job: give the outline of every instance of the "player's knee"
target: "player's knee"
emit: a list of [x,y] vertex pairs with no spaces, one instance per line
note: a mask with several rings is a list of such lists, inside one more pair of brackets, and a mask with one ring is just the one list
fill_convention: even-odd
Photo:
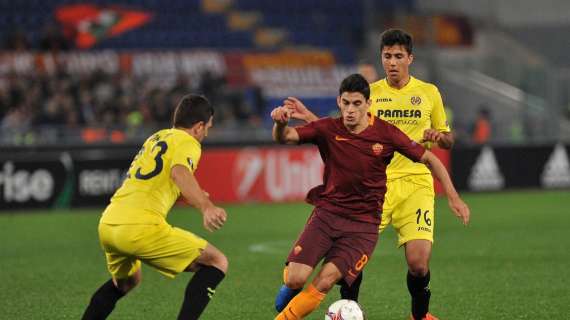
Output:
[[410,273],[415,276],[417,277],[421,277],[425,276],[428,272],[429,271],[429,267],[428,262],[421,259],[414,259],[416,260],[408,261],[408,265]]
[[329,273],[327,274],[322,274],[316,279],[315,280],[315,287],[321,292],[329,292],[340,279],[336,273]]
[[201,255],[185,270],[190,271],[194,271],[198,269],[202,265],[215,267],[224,273],[227,273],[229,263],[227,258],[220,250],[209,244],[201,253]]
[[285,284],[288,288],[295,289],[301,289],[305,285],[307,278],[306,276],[300,274],[296,274],[291,272],[289,272],[286,279]]
[[132,290],[133,289],[138,286],[142,279],[142,273],[138,272],[134,274],[134,275],[124,279],[117,279],[115,283],[118,289],[125,294]]
[[228,272],[227,271],[229,266],[229,262],[227,258],[221,251],[217,250],[212,250],[209,255],[207,259],[199,262],[201,264],[211,266],[216,268],[223,272],[224,274]]
[[227,273],[229,266],[229,262],[227,258],[223,253],[219,253],[214,259],[212,263],[212,265],[224,273],[224,274]]
[[337,280],[327,279],[319,279],[315,284],[316,289],[321,292],[326,293],[328,293],[333,287],[336,284]]

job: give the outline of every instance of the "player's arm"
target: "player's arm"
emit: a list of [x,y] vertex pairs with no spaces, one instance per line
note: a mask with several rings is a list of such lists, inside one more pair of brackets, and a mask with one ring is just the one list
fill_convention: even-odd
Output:
[[271,112],[271,116],[274,122],[272,134],[274,141],[275,141],[281,144],[297,144],[300,139],[299,135],[295,129],[287,125],[290,118],[290,111],[285,107],[281,106],[276,108]]
[[320,119],[313,113],[298,99],[294,97],[289,97],[284,100],[284,107],[289,108],[291,118],[304,121],[307,123],[309,123]]
[[454,143],[454,138],[452,132],[441,132],[437,130],[433,129],[425,129],[423,139],[422,138],[421,143],[428,141],[436,143],[440,148],[447,149],[451,149]]
[[225,221],[226,221],[227,215],[224,209],[216,206],[210,201],[207,194],[201,188],[193,173],[185,166],[177,164],[172,167],[171,172],[171,178],[180,190],[182,195],[189,203],[197,208],[203,214],[203,222],[204,228],[210,232],[221,228]]
[[413,161],[424,163],[431,170],[433,174],[442,184],[447,196],[450,207],[455,215],[462,220],[465,225],[469,223],[470,212],[468,207],[461,199],[457,193],[446,169],[439,159],[431,152],[425,149],[420,145],[413,141],[399,129],[392,125],[386,126],[386,131],[390,136],[396,150]]
[[420,160],[423,163],[430,169],[433,174],[442,184],[448,199],[449,205],[455,215],[461,220],[465,226],[469,223],[470,213],[469,207],[462,200],[457,192],[445,167],[442,163],[433,153],[428,150],[426,150]]
[[433,107],[431,117],[431,128],[424,131],[423,141],[429,141],[435,143],[440,147],[444,149],[451,149],[454,143],[454,137],[448,124],[441,95],[437,87],[432,85],[428,91],[428,94],[433,102]]

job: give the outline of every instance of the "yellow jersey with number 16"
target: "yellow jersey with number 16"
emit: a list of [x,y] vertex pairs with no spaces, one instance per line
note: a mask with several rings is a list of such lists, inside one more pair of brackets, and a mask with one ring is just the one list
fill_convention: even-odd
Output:
[[[385,78],[370,85],[372,103],[370,109],[371,114],[375,115],[384,120],[396,126],[413,140],[419,143],[422,139],[424,130],[431,128],[443,132],[451,132],[447,122],[441,95],[435,85],[411,77],[407,85],[400,89],[390,87]],[[396,152],[387,169],[387,179],[394,179],[409,175],[430,174],[429,169],[422,163],[412,161]],[[424,144],[425,148],[430,148],[430,144]]]
[[179,129],[172,128],[158,131],[147,139],[132,162],[125,180],[122,185],[115,193],[111,199],[111,203],[103,214],[100,222],[110,224],[152,224],[164,222],[169,211],[180,195],[180,191],[171,178],[171,168],[176,165],[181,165],[194,172],[198,165],[201,155],[201,145],[199,141],[184,131]]

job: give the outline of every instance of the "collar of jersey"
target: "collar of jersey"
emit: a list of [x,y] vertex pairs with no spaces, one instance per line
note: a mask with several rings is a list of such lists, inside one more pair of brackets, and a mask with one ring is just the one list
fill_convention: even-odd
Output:
[[201,143],[196,138],[185,131],[181,129],[175,128],[174,127],[170,129],[180,132],[186,136],[190,138],[190,140],[191,140],[198,145],[201,146]]
[[382,79],[386,88],[388,88],[388,89],[396,92],[400,92],[405,91],[415,86],[416,79],[412,76],[410,74],[410,80],[405,86],[400,89],[395,88],[393,87],[388,84],[387,78]]

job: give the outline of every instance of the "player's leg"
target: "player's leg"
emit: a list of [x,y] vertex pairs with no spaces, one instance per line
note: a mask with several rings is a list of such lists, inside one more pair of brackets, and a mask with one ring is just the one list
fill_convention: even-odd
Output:
[[314,268],[311,266],[302,263],[290,262],[287,267],[288,271],[285,280],[285,285],[290,288],[299,290],[303,288]]
[[140,283],[141,275],[141,271],[139,268],[131,277],[123,279],[115,279],[113,278],[104,283],[92,296],[89,304],[82,317],[83,320],[87,320],[106,319],[113,310],[118,300],[124,296]]
[[324,294],[327,294],[337,282],[343,278],[343,275],[337,266],[332,262],[326,262],[321,269],[315,278],[313,279],[312,284],[318,291]]
[[275,300],[275,308],[279,313],[284,309],[294,296],[296,296],[302,289],[315,266],[321,259],[331,246],[332,240],[330,236],[331,232],[328,232],[330,227],[319,218],[315,210],[308,220],[306,225],[289,254],[288,259],[288,264],[284,273],[284,283],[279,290]]
[[184,299],[183,304],[179,313],[178,319],[198,319],[215,293],[216,288],[224,278],[228,268],[228,261],[225,255],[211,244],[207,245],[198,257],[187,267],[185,271],[195,271],[194,275],[187,286]]
[[340,290],[341,298],[351,300],[358,301],[360,287],[363,279],[363,272],[361,272],[352,284],[350,287],[347,282],[343,279],[340,280],[338,284],[341,286]]
[[297,295],[303,289],[301,287],[294,289],[287,285],[288,279],[288,274],[289,272],[288,265],[285,265],[283,272],[283,284],[279,290],[276,296],[275,301],[275,308],[277,312],[281,312],[293,297]]
[[82,319],[106,319],[108,315],[112,312],[118,300],[125,295],[139,284],[142,276],[141,269],[141,264],[139,260],[114,252],[113,248],[115,247],[116,243],[111,243],[109,239],[117,239],[117,236],[128,237],[129,232],[128,227],[120,226],[112,226],[103,224],[99,226],[99,234],[102,245],[105,251],[108,269],[113,278],[103,284],[91,297],[90,302],[83,315]]
[[281,312],[294,297],[299,293],[300,293],[312,272],[314,267],[301,263],[289,262],[284,271],[284,283],[277,293],[275,300],[275,307],[276,311]]
[[403,204],[393,215],[393,224],[398,233],[399,239],[399,245],[405,245],[405,255],[408,266],[408,271],[406,277],[407,286],[411,297],[411,311],[414,319],[423,319],[428,313],[431,294],[429,287],[430,276],[429,267],[429,262],[431,255],[433,236],[433,232],[435,224],[434,209],[434,192],[433,190],[431,176],[426,176],[424,181],[417,177],[413,180],[407,181],[408,189],[403,192],[410,195]]
[[[387,194],[386,192],[383,208],[381,224],[379,228],[379,232],[382,232],[387,226],[391,224],[392,217],[391,216],[395,206],[399,201],[399,193],[395,191],[394,192],[390,191],[398,186],[390,181],[387,184]],[[341,286],[340,291],[341,298],[351,300],[358,301],[358,299],[363,278],[363,272],[360,272],[358,276],[350,286],[342,279],[338,284]]]
[[342,278],[350,287],[368,262],[370,257],[374,250],[378,239],[378,231],[376,225],[364,223],[356,222],[337,217],[332,223],[342,231],[330,231],[330,237],[335,240],[327,251],[323,266],[313,281],[286,306],[284,310],[276,319],[300,319],[307,315],[317,308],[331,288]]
[[[329,262],[324,264],[319,273],[307,287],[293,298],[279,315],[274,319],[279,320],[289,320],[302,319],[305,317],[317,308],[323,300],[330,289],[343,277],[339,270],[333,263]],[[290,285],[301,288],[308,277],[312,268],[306,265],[301,267],[304,275],[306,274],[302,285],[299,285],[303,279],[300,277],[296,278],[297,283],[290,283]],[[293,269],[289,271],[293,274]],[[290,263],[295,265],[299,265],[300,264]]]
[[429,305],[431,294],[429,286],[430,279],[429,262],[431,251],[432,243],[427,240],[420,239],[408,241],[405,245],[406,260],[408,264],[407,282],[407,286],[412,299],[412,314],[415,319],[423,319],[429,311]]

